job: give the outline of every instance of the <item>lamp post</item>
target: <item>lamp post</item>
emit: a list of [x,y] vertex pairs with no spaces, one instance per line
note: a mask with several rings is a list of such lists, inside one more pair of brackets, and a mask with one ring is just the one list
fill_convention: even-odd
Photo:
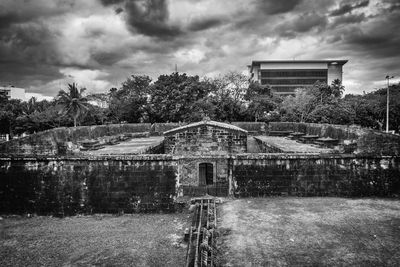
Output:
[[394,77],[395,76],[391,76],[387,75],[385,78],[387,81],[387,99],[386,116],[386,131],[388,134],[389,130],[389,85],[390,79],[393,79]]

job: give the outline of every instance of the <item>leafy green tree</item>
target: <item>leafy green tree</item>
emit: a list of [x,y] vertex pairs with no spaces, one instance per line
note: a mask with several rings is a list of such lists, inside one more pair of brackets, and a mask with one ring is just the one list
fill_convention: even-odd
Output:
[[87,99],[83,96],[83,92],[87,89],[83,88],[82,87],[79,91],[76,83],[71,83],[73,84],[68,84],[68,92],[64,91],[65,90],[60,90],[57,97],[57,103],[61,106],[61,110],[60,110],[62,114],[72,116],[74,123],[74,127],[78,126],[77,125],[77,119],[85,113],[89,109]]
[[[371,111],[371,115],[378,125],[381,130],[386,122],[386,116],[387,94],[387,88],[382,88],[377,90],[370,93],[364,95],[363,98],[368,102]],[[400,83],[390,85],[390,92],[389,115],[389,128],[398,132],[400,131]]]
[[3,99],[3,100],[0,104],[0,132],[3,133],[8,133],[12,139],[13,137],[15,132],[16,126],[16,121],[17,117],[23,114],[23,106],[21,101],[20,100],[12,99]]
[[240,73],[231,71],[224,75],[216,78],[209,80],[211,91],[211,102],[215,107],[215,112],[214,116],[216,120],[223,121],[228,121],[228,122],[245,120],[247,115],[247,109],[248,101],[246,101],[246,96],[248,89],[249,84],[248,77]]
[[333,80],[329,88],[330,88],[330,92],[331,96],[338,98],[342,97],[344,92],[344,87],[340,79],[336,79],[334,80]]
[[281,98],[274,94],[273,93],[270,86],[262,86],[257,82],[250,82],[247,92],[245,97],[249,102],[247,109],[247,120],[256,121],[264,121],[268,120],[268,114],[272,111],[277,108],[280,102],[282,101]]
[[154,84],[149,87],[149,94],[148,113],[150,122],[167,122],[190,121],[196,117],[191,115],[194,109],[198,110],[209,105],[209,103],[201,103],[201,99],[207,97],[211,90],[209,82],[201,81],[198,76],[189,76],[184,73],[180,75],[177,71],[169,75],[160,75]]
[[330,86],[325,83],[317,82],[311,87],[307,88],[300,88],[296,90],[295,96],[289,96],[285,98],[279,108],[282,120],[287,121],[307,122],[324,123],[332,123],[347,124],[352,121],[351,116],[353,113],[350,108],[342,103],[341,96],[343,95],[344,89],[340,80],[334,80]]
[[378,115],[377,105],[376,100],[369,100],[363,95],[346,95],[342,100],[342,104],[347,106],[349,111],[351,111],[351,117],[350,115],[351,124],[355,124],[360,125],[364,127],[368,127],[377,129],[381,129],[384,122],[382,116]]
[[97,106],[91,105],[89,105],[89,108],[86,113],[85,116],[82,121],[82,125],[100,125],[104,124],[107,120],[108,110],[108,108],[102,108]]
[[303,122],[307,122],[309,114],[314,110],[316,106],[318,101],[318,97],[311,93],[306,89],[297,89],[295,95],[295,96],[286,96],[279,107],[280,113],[283,121]]
[[354,119],[352,119],[353,115],[352,109],[339,99],[335,99],[337,100],[327,103],[318,105],[309,113],[307,117],[309,122],[321,123],[338,124],[351,124]]
[[110,120],[133,122],[142,122],[146,120],[147,116],[148,109],[147,104],[149,87],[151,80],[149,76],[131,75],[127,80],[122,83],[121,89],[111,88],[109,93],[110,99],[109,113],[108,116],[112,119]]
[[46,130],[62,126],[69,126],[73,124],[72,118],[68,116],[60,116],[59,112],[60,108],[56,104],[55,102],[48,102],[48,105],[46,109],[40,112],[36,111],[31,114],[27,115],[23,115],[18,117],[16,123],[16,132],[20,134],[25,132],[32,133]]

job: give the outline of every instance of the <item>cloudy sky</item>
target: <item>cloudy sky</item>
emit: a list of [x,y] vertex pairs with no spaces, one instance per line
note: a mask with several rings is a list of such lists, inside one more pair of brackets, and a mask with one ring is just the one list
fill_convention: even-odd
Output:
[[146,74],[155,79],[161,74],[170,74],[178,65],[178,71],[203,76],[213,76],[233,70],[246,71],[252,60],[289,59],[349,59],[344,68],[344,83],[347,93],[358,93],[367,92],[385,85],[384,75],[390,74],[400,78],[400,2],[396,0],[359,0],[355,1],[333,0],[164,0],[0,0],[0,85],[9,84],[25,88],[30,95],[43,96],[55,96],[60,89],[65,89],[68,82],[75,82],[87,88],[89,92],[103,92],[112,87],[118,87],[130,74]]

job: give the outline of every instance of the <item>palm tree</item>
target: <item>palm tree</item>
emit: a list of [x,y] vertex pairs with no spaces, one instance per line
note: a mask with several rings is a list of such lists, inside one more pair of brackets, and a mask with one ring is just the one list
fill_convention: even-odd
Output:
[[74,127],[76,127],[77,122],[77,118],[90,108],[88,106],[87,100],[82,94],[86,89],[82,87],[79,91],[76,83],[71,83],[73,84],[68,84],[68,88],[69,92],[63,91],[65,90],[60,90],[57,97],[57,101],[62,107],[61,112],[64,114],[69,114],[73,118],[74,122]]

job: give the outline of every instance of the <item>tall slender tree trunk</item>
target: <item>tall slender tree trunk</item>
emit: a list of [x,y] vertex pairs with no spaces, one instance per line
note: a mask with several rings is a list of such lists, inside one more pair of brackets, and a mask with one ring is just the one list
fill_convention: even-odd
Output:
[[77,123],[77,118],[76,117],[72,118],[74,119],[74,126],[76,129]]

